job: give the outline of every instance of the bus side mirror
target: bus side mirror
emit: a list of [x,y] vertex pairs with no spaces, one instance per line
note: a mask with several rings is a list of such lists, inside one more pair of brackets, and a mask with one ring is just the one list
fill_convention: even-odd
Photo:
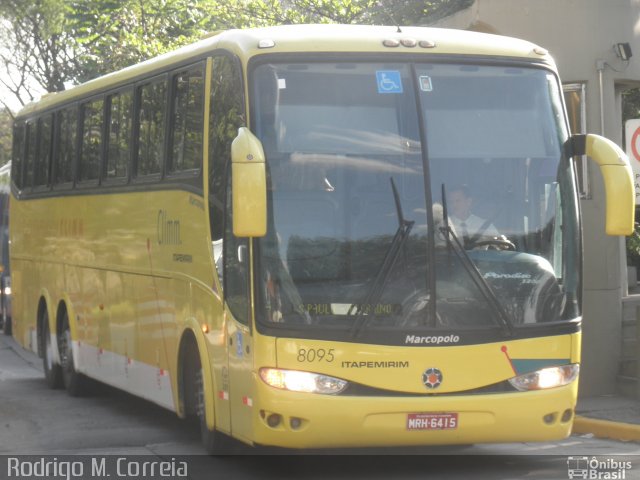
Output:
[[599,135],[589,134],[583,136],[578,134],[572,138],[576,153],[582,150],[582,154],[585,154],[598,164],[604,180],[606,199],[606,234],[611,235],[630,235],[634,229],[635,196],[633,174],[627,155],[612,141]]
[[266,235],[267,223],[267,206],[265,157],[262,145],[259,139],[246,127],[241,127],[231,146],[232,173],[232,206],[233,232],[236,237],[261,237]]

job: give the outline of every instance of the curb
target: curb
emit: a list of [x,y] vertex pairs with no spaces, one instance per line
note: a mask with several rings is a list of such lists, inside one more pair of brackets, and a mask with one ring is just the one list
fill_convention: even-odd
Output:
[[575,416],[572,433],[575,434],[592,434],[599,438],[607,438],[622,441],[631,441],[640,442],[640,425],[597,419],[589,418],[581,416]]
[[34,353],[30,351],[25,349],[18,344],[13,337],[3,337],[6,341],[5,345],[32,367],[40,371],[43,371],[42,360]]

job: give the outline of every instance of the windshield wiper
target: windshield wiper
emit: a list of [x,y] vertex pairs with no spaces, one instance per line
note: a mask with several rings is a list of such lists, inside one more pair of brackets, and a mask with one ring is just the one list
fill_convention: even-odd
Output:
[[367,321],[364,313],[368,310],[367,306],[371,306],[376,305],[382,295],[386,284],[404,244],[408,238],[416,221],[406,220],[403,215],[401,201],[393,178],[391,176],[390,181],[397,213],[398,221],[399,225],[377,273],[372,285],[363,301],[359,304],[353,316],[354,320],[351,330],[352,337],[355,338]]
[[447,242],[448,247],[454,252],[469,275],[471,279],[483,296],[491,308],[495,311],[498,324],[500,325],[505,336],[513,336],[513,323],[508,314],[503,308],[493,290],[476,266],[470,258],[456,234],[449,224],[446,199],[445,185],[442,183],[443,219],[444,226],[439,228]]

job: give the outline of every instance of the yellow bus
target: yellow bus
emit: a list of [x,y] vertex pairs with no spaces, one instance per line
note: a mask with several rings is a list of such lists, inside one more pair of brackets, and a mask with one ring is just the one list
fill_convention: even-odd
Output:
[[42,99],[16,115],[12,173],[11,229],[14,337],[42,357],[48,385],[81,395],[89,377],[153,401],[185,417],[198,417],[205,450],[216,453],[230,436],[248,444],[300,448],[431,445],[562,439],[571,432],[579,377],[581,325],[581,234],[574,157],[588,154],[601,168],[607,191],[606,231],[612,235],[630,234],[633,223],[633,183],[627,158],[612,142],[594,135],[570,136],[559,77],[547,51],[525,41],[475,33],[425,28],[308,25],[227,31],[170,53]]
[[9,211],[10,183],[11,161],[0,167],[0,323],[4,332],[7,336],[11,334],[11,284],[9,254]]

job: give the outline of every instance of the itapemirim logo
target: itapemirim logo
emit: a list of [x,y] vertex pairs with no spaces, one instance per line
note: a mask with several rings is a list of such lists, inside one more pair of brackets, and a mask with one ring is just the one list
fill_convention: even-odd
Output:
[[567,459],[568,479],[574,479],[597,480],[626,480],[626,471],[631,470],[632,466],[631,461],[622,460],[612,457],[578,456],[569,456]]

